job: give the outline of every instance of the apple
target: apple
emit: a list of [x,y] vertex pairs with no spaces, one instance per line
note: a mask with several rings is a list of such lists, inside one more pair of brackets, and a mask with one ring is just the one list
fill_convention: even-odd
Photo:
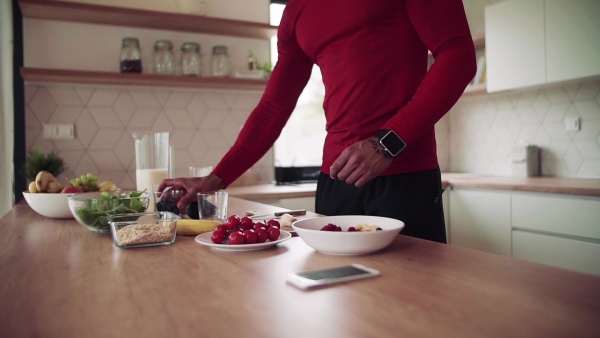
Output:
[[83,190],[80,188],[76,186],[66,186],[66,187],[62,189],[61,193],[83,193]]

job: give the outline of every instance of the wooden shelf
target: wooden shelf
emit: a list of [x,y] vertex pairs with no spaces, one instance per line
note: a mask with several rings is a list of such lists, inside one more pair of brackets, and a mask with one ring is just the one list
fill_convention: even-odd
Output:
[[487,93],[487,88],[486,84],[485,84],[481,83],[483,84],[468,85],[463,94],[464,95],[468,95],[483,94]]
[[485,34],[483,33],[476,35],[473,36],[473,40],[475,48],[476,49],[486,48],[485,47]]
[[124,85],[147,86],[173,87],[194,88],[228,89],[237,90],[251,90],[262,91],[266,88],[267,80],[241,79],[229,78],[193,77],[177,75],[161,75],[126,73],[53,69],[35,68],[21,68],[21,74],[25,82],[32,83],[61,83],[82,84],[105,85]]
[[269,39],[277,34],[277,26],[261,23],[234,20],[175,13],[160,12],[119,7],[85,4],[51,0],[18,0],[23,17],[30,18],[100,24],[154,29],[189,32],[264,39]]

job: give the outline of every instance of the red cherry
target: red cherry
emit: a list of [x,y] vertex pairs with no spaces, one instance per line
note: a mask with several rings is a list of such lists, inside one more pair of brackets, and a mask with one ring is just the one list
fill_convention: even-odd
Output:
[[253,223],[255,225],[253,226],[259,225],[263,227],[268,228],[267,225],[264,221],[257,221]]
[[228,231],[226,230],[230,230],[227,224],[220,224],[216,226],[215,231],[223,231],[225,233]]
[[273,227],[269,227],[267,231],[268,235],[270,241],[275,241],[279,239],[280,235],[280,229],[272,226]]
[[240,217],[237,215],[232,215],[227,218],[226,222],[230,227],[230,229],[232,229],[240,225],[241,221]]
[[248,229],[250,230],[245,230],[243,234],[244,234],[244,244],[253,244],[257,243],[258,239],[258,235],[256,233],[253,229]]
[[211,239],[213,243],[218,244],[222,244],[224,240],[226,232],[224,231],[214,231],[211,235]]
[[240,225],[242,226],[253,225],[253,221],[249,216],[245,216],[240,219]]
[[257,242],[260,243],[265,243],[269,238],[268,232],[263,228],[261,226],[257,231],[255,228],[255,232],[257,236]]
[[233,231],[229,236],[229,244],[236,245],[244,244],[245,238],[243,233],[239,231]]
[[268,225],[266,226],[274,226],[280,229],[281,227],[280,222],[276,219],[272,219],[268,220],[266,224]]
[[260,229],[266,230],[266,227],[260,224],[255,224],[253,228],[256,232],[259,228]]

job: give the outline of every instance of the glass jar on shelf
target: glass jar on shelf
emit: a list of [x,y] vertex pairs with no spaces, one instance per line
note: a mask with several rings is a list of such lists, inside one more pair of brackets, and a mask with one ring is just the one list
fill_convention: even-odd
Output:
[[171,75],[175,73],[175,63],[174,59],[173,46],[171,40],[157,40],[154,45],[153,61],[153,70],[155,74],[166,74]]
[[211,76],[216,77],[229,77],[231,74],[230,58],[228,54],[228,50],[227,46],[221,45],[213,46],[210,66],[210,72]]
[[141,51],[140,46],[139,39],[134,37],[126,37],[122,39],[122,45],[120,53],[120,72],[140,73],[142,72],[142,68]]
[[181,48],[182,53],[181,56],[181,71],[182,75],[193,76],[201,76],[202,72],[202,62],[200,52],[201,48],[198,43],[190,42],[185,42]]

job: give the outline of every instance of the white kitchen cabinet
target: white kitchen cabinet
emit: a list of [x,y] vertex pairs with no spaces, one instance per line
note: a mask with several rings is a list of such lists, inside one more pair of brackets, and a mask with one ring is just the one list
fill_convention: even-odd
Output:
[[513,248],[512,257],[539,263],[592,274],[600,275],[600,243],[586,241],[563,237],[537,233],[514,230],[512,234]]
[[544,34],[544,0],[536,0],[526,1],[518,0],[498,3],[485,8],[485,30],[487,71],[486,75],[487,87],[488,92],[493,92],[522,87],[544,84],[546,80],[546,72]]
[[487,68],[487,84],[488,92],[493,92],[583,78],[600,75],[600,19],[600,0],[527,0],[510,0],[488,6],[485,10],[485,20]]
[[546,53],[547,79],[548,83],[571,80],[600,74],[600,0],[545,0],[546,28]]
[[600,274],[600,198],[588,196],[515,192],[512,194],[511,221],[513,230],[512,237],[512,257],[588,273]]
[[482,190],[458,189],[453,188],[450,192],[449,200],[450,232],[451,245],[459,246],[507,256],[511,256],[511,244],[510,193]]
[[523,230],[592,239],[600,241],[600,197],[554,194],[515,192],[512,197],[512,217],[511,222],[514,229]]

